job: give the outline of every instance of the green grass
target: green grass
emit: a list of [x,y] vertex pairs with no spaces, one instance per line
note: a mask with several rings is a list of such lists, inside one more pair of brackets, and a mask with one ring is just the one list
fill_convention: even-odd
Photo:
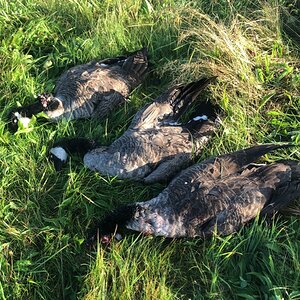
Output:
[[[275,299],[300,299],[300,222],[296,216],[286,216],[268,220],[255,220],[237,233],[223,238],[216,236],[209,240],[185,239],[171,241],[132,234],[109,248],[87,249],[84,244],[87,228],[119,204],[150,199],[164,189],[162,185],[145,186],[139,183],[104,177],[84,169],[80,160],[74,156],[63,172],[57,174],[46,158],[47,150],[57,138],[64,136],[78,136],[95,137],[103,144],[108,144],[124,132],[137,109],[160,93],[170,82],[187,82],[205,75],[218,75],[217,83],[211,87],[205,97],[212,99],[223,108],[221,131],[200,159],[258,143],[286,141],[300,143],[300,63],[297,24],[299,9],[296,1],[210,1],[168,0],[164,1],[134,0],[119,1],[73,0],[64,1],[13,0],[0,2],[0,210],[0,299]],[[143,46],[148,46],[153,70],[144,84],[134,91],[129,102],[102,122],[83,120],[50,124],[37,117],[29,127],[12,134],[6,129],[6,117],[11,107],[32,103],[36,94],[53,89],[57,77],[69,67],[92,59],[109,57],[137,49]],[[264,157],[266,161],[282,158],[300,159],[298,148]]]

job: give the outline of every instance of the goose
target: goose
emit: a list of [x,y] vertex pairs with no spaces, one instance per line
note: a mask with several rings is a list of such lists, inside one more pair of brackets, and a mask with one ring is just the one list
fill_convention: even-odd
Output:
[[[268,144],[259,145],[235,152],[211,158],[187,168],[174,178],[166,188],[156,197],[148,201],[125,205],[108,214],[97,227],[102,243],[108,243],[114,235],[119,238],[122,228],[140,232],[147,235],[161,236],[169,238],[190,237],[209,237],[215,232],[220,235],[228,235],[238,230],[246,223],[258,215],[271,215],[285,207],[300,196],[300,166],[296,160],[282,160],[269,164],[258,164],[252,163],[261,156],[277,149],[290,147],[292,145],[283,145]],[[92,230],[92,237],[95,237],[96,230]]]
[[44,112],[49,120],[56,122],[62,119],[70,120],[83,118],[96,117],[101,120],[111,112],[117,106],[125,102],[131,91],[141,83],[147,73],[148,65],[148,56],[146,48],[142,49],[128,55],[111,58],[98,61],[94,61],[84,64],[75,66],[63,73],[56,82],[56,86],[53,94],[42,93],[38,97],[38,101],[30,105],[14,109],[10,114],[10,128],[15,132],[18,127],[18,121],[27,124],[32,116],[40,112]]
[[81,138],[61,141],[53,145],[49,152],[51,162],[52,160],[57,171],[61,170],[70,153],[79,152],[83,155],[83,162],[88,169],[99,172],[103,175],[116,176],[121,179],[125,178],[142,181],[149,183],[168,180],[176,173],[191,162],[194,156],[199,154],[214,134],[218,124],[216,112],[218,107],[208,102],[201,101],[197,111],[198,115],[184,125],[177,122],[180,117],[206,87],[215,77],[201,79],[192,83],[173,86],[151,103],[147,104],[137,112],[126,132],[108,147],[100,146],[94,141]]

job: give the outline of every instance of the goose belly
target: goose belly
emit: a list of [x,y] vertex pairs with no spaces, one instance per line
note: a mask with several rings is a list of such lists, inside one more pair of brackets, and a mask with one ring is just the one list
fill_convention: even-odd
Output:
[[55,97],[61,101],[62,105],[56,110],[47,112],[48,117],[54,121],[65,119],[70,120],[74,119],[87,118],[91,117],[99,103],[103,101],[110,105],[114,106],[115,99],[114,98],[116,92],[125,97],[128,96],[130,91],[129,82],[118,72],[104,68],[98,68],[96,69],[92,69],[79,74],[75,73],[68,76],[67,80],[56,89],[55,93]]
[[172,143],[174,137],[170,136],[167,139],[164,134],[156,133],[153,129],[150,133],[130,131],[130,130],[114,142],[111,145],[108,150],[104,153],[96,149],[91,151],[84,156],[84,163],[89,169],[97,171],[104,175],[117,176],[120,178],[130,178],[138,180],[142,179],[151,173],[159,164],[167,159],[172,159],[173,156],[180,153],[190,153],[192,150],[192,146],[190,142],[178,145],[176,143]]
[[74,101],[70,104],[66,101],[63,102],[63,107],[59,107],[59,108],[53,111],[47,111],[46,113],[49,119],[50,119],[55,122],[59,121],[63,119],[68,120],[87,118],[91,117],[94,110],[94,103],[91,101],[87,101],[83,103],[76,101]]
[[106,153],[102,154],[95,151],[89,151],[84,157],[84,165],[91,170],[96,171],[104,175],[113,176],[117,176],[122,179],[128,178],[137,179],[137,180],[142,179],[151,172],[151,167],[140,158],[133,155],[121,155],[119,151],[111,155]]

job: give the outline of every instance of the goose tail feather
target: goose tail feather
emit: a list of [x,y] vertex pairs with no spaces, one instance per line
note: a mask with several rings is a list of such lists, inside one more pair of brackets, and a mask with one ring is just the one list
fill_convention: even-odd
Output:
[[223,155],[228,157],[234,163],[236,163],[241,167],[245,165],[249,164],[253,162],[262,156],[271,152],[281,149],[285,149],[296,146],[297,145],[291,144],[265,144],[261,145],[258,145],[245,149],[237,151],[229,155]]
[[204,101],[197,105],[195,112],[191,117],[189,121],[183,126],[192,132],[196,132],[200,131],[203,126],[203,125],[209,123],[206,121],[210,121],[210,122],[213,127],[217,127],[220,123],[220,118],[219,120],[218,116],[221,110],[219,106],[210,102],[211,101]]
[[128,55],[123,64],[123,69],[125,70],[140,80],[145,76],[148,68],[148,54],[147,47],[146,49],[145,47],[141,49]]
[[[176,86],[167,91],[168,96],[164,95],[161,99],[161,102],[169,102],[172,108],[172,114],[167,117],[176,121],[187,111],[187,110],[192,103],[196,100],[199,95],[210,83],[216,79],[216,77],[212,77],[208,78],[203,78],[197,81],[189,83],[190,84]],[[205,105],[203,103],[203,108]]]
[[[279,182],[278,186],[273,193],[271,198],[265,205],[261,212],[262,215],[268,215],[273,214],[278,211],[289,214],[300,214],[300,209],[299,204],[294,201],[300,198],[300,166],[298,162],[293,160],[281,160],[275,164],[282,170],[268,174],[268,173],[264,176],[264,180],[267,184],[270,176],[276,176],[275,181]],[[269,166],[271,169],[272,165]]]

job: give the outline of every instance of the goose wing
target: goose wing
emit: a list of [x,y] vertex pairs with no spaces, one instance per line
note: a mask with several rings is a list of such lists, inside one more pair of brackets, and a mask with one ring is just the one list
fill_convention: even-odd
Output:
[[[159,128],[160,135],[162,136],[161,141],[165,141],[161,145],[160,150],[163,155],[161,155],[161,161],[157,164],[153,170],[148,176],[144,178],[144,183],[164,182],[168,181],[182,170],[188,167],[196,156],[200,153],[210,140],[214,134],[216,129],[216,123],[208,120],[202,123],[198,128],[195,128],[191,131],[184,126],[183,127],[177,126],[164,126]],[[155,153],[158,153],[155,148]]]
[[[162,130],[158,129],[150,129],[141,131],[132,129],[128,130],[119,138],[112,143],[109,148],[108,151],[111,157],[111,163],[108,164],[112,166],[116,163],[115,158],[118,154],[118,160],[121,164],[127,177],[133,177],[137,176],[141,179],[148,175],[161,164],[167,164],[178,156],[181,156],[183,160],[192,155],[192,141],[191,141],[189,132],[184,132],[181,127],[174,127],[171,131],[166,128]],[[105,166],[99,166],[99,168],[105,168]]]
[[170,180],[173,176],[181,170],[188,166],[192,160],[193,156],[192,153],[179,153],[179,154],[172,156],[170,156],[162,160],[154,170],[144,178],[144,182],[148,184],[149,184],[157,182],[166,182]]
[[[94,95],[98,95],[98,99],[102,94],[100,93],[112,91],[112,92],[117,91],[123,95],[123,97],[127,97],[130,91],[129,84],[123,76],[122,72],[120,72],[121,68],[117,65],[107,65],[100,62],[90,62],[90,63],[73,67],[64,73],[58,80],[54,92],[54,96],[66,99],[72,99],[73,102],[77,99],[90,99]],[[97,99],[93,98],[95,103]]]
[[158,196],[148,201],[137,203],[137,209],[135,214],[127,224],[127,228],[138,231],[159,236],[172,237],[182,237],[186,236],[190,237],[211,235],[216,228],[219,234],[228,234],[238,229],[243,224],[255,216],[262,208],[266,200],[264,195],[260,192],[256,182],[245,177],[233,176],[230,180],[224,181],[220,181],[208,180],[201,186],[196,182],[191,183],[185,182],[181,185],[168,187]]
[[232,233],[238,229],[244,224],[253,218],[258,214],[272,214],[286,207],[300,196],[300,167],[297,161],[288,161],[283,162],[277,162],[269,165],[252,167],[250,171],[243,172],[234,176],[230,176],[222,180],[222,185],[217,184],[209,191],[207,195],[210,201],[215,197],[220,204],[215,206],[214,208],[226,203],[227,207],[219,211],[210,219],[206,222],[198,229],[205,235],[211,235],[214,230],[223,235]]
[[142,129],[159,127],[159,126],[167,124],[168,125],[173,124],[174,126],[180,117],[206,87],[209,83],[215,79],[215,77],[210,78],[204,78],[198,81],[190,83],[186,85],[180,85],[174,86],[154,100],[154,102],[145,106],[136,114],[131,123],[130,128],[137,128]]
[[239,171],[243,167],[250,164],[256,160],[260,157],[270,152],[280,149],[288,148],[295,146],[290,144],[281,145],[271,144],[267,144],[263,145],[259,145],[223,155],[218,156],[210,158],[183,171],[181,176],[174,178],[174,184],[177,184],[177,180],[182,181],[186,181],[185,177],[193,181],[205,182],[205,180],[211,179],[222,178],[235,173]]

